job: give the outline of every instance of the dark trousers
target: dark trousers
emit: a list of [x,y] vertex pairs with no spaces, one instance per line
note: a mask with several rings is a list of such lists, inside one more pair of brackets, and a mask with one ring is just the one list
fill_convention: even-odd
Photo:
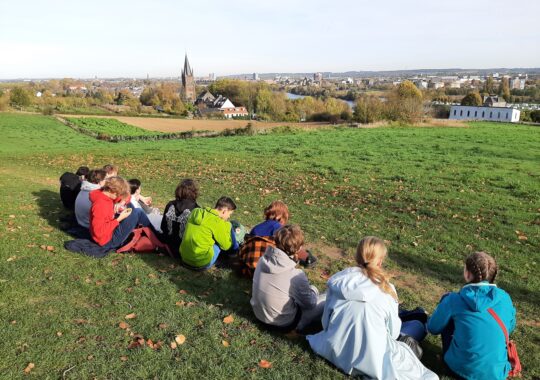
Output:
[[418,342],[420,342],[426,337],[427,333],[426,325],[427,321],[427,315],[424,309],[419,307],[415,309],[410,311],[403,309],[399,309],[399,316],[402,321],[401,333],[412,337]]
[[144,227],[149,227],[153,229],[152,225],[145,213],[141,208],[133,208],[131,204],[129,204],[128,207],[132,207],[132,211],[130,215],[119,224],[114,231],[111,240],[106,244],[102,247],[108,250],[115,250],[121,247],[127,239],[133,230],[140,225]]

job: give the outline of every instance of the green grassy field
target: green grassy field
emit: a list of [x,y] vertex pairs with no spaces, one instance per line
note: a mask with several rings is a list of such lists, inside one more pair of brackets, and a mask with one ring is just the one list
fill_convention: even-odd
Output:
[[94,133],[100,136],[104,136],[113,138],[124,137],[156,136],[161,134],[160,132],[150,131],[127,124],[111,118],[96,118],[83,117],[79,118],[66,118],[71,124],[85,132]]
[[[0,240],[0,378],[162,378],[342,378],[341,373],[312,353],[303,338],[267,333],[255,321],[249,306],[250,283],[223,269],[198,274],[178,266],[170,258],[153,255],[111,255],[99,261],[69,253],[61,247],[68,236],[60,230],[65,213],[58,197],[58,177],[66,170],[73,171],[83,163],[93,168],[110,162],[119,166],[121,176],[141,179],[144,193],[152,196],[160,207],[173,197],[175,186],[184,177],[193,177],[201,184],[201,205],[210,205],[222,194],[235,198],[239,208],[234,217],[250,227],[261,220],[262,208],[275,198],[288,202],[294,223],[300,223],[321,262],[307,274],[322,290],[327,276],[351,264],[354,247],[363,235],[377,235],[391,242],[388,264],[404,307],[423,306],[432,311],[443,292],[459,289],[462,284],[462,260],[473,250],[488,250],[500,263],[499,286],[510,292],[518,312],[518,326],[512,337],[517,341],[527,379],[540,378],[540,278],[537,273],[540,256],[540,128],[496,123],[474,123],[468,128],[399,128],[357,129],[339,128],[304,131],[282,131],[264,135],[141,142],[109,143],[79,134],[51,117],[0,113]],[[423,363],[443,376],[438,337],[427,338]],[[127,349],[135,334],[164,343],[161,349],[141,348]],[[178,335],[185,335],[185,343],[172,350],[169,343]],[[259,368],[260,359],[272,362],[271,368]],[[29,363],[35,363],[28,376],[23,373]],[[223,318],[232,314],[234,321],[225,325]],[[129,324],[128,330],[119,327],[120,321]],[[133,312],[136,318],[124,319]]]

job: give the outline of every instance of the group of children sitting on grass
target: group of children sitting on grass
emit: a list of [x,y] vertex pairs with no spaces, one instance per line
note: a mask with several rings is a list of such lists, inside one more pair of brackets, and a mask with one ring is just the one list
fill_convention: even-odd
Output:
[[331,362],[345,373],[373,379],[438,379],[437,375],[425,367],[420,360],[422,350],[419,343],[429,334],[441,334],[444,361],[455,377],[469,379],[505,379],[511,370],[504,329],[511,333],[515,326],[515,310],[508,294],[494,284],[497,273],[497,263],[486,252],[476,252],[466,258],[464,268],[465,285],[459,292],[445,294],[430,318],[421,307],[411,311],[400,309],[398,296],[384,269],[387,248],[383,240],[373,236],[364,237],[358,244],[355,257],[356,265],[336,273],[328,280],[326,293],[321,295],[298,264],[312,265],[315,259],[304,247],[304,234],[299,226],[288,224],[289,214],[287,206],[281,201],[272,202],[264,211],[265,220],[244,236],[239,233],[242,226],[228,222],[237,206],[231,198],[221,197],[214,207],[200,207],[197,202],[199,193],[196,181],[184,179],[175,190],[175,198],[166,205],[158,228],[154,227],[148,215],[159,215],[149,208],[152,199],[140,195],[140,182],[136,180],[124,181],[112,165],[90,171],[79,170],[76,175],[81,177],[80,190],[73,203],[79,228],[87,228],[92,243],[108,250],[116,250],[124,244],[134,229],[140,226],[149,227],[187,267],[196,270],[205,270],[212,267],[220,256],[236,258],[242,274],[253,279],[251,305],[256,319],[271,330],[286,332],[294,330],[304,334],[314,352]]

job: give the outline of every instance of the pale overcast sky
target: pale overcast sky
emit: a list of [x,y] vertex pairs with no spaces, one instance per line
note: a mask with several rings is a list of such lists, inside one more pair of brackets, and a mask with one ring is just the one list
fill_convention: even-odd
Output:
[[79,77],[145,77],[147,73],[152,77],[179,76],[186,50],[197,77],[213,72],[217,75],[259,72],[297,72],[441,68],[540,67],[540,0],[324,0],[276,0],[268,1],[246,0],[144,0],[0,0],[0,78]]

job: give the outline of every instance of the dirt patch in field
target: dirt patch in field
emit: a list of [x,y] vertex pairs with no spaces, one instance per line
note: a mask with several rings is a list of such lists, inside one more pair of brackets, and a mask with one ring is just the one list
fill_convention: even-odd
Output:
[[110,116],[71,115],[58,115],[64,117],[80,117],[103,118],[112,118],[131,125],[148,130],[168,133],[173,132],[198,131],[222,131],[226,129],[245,128],[249,122],[256,129],[263,130],[281,126],[286,126],[306,128],[329,126],[329,123],[301,123],[279,122],[266,122],[243,120],[207,120],[195,119],[191,120],[185,119],[177,119],[142,117]]
[[431,283],[427,283],[419,276],[409,273],[397,270],[391,272],[392,277],[391,282],[398,288],[407,289],[421,295],[422,299],[426,300],[431,304],[437,304],[443,294],[447,292],[448,290],[441,286]]
[[311,251],[315,254],[321,254],[331,259],[336,260],[340,260],[346,257],[346,252],[338,247],[327,245],[319,242],[317,243],[307,243],[305,246],[306,249]]

